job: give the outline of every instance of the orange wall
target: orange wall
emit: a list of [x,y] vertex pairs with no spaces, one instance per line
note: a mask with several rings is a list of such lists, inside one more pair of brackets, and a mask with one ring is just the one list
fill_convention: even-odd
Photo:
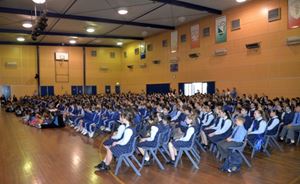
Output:
[[[139,55],[134,55],[134,49],[139,47],[140,42],[133,42],[123,46],[123,48],[86,48],[86,79],[87,85],[97,85],[98,93],[104,93],[104,85],[111,85],[113,91],[116,83],[120,83],[122,92],[132,91],[137,92],[145,91],[146,84],[155,83],[170,83],[172,88],[177,89],[179,82],[216,81],[217,88],[222,89],[236,87],[240,93],[264,93],[270,96],[300,96],[300,45],[286,46],[286,40],[287,36],[300,36],[300,28],[291,30],[287,29],[287,0],[253,0],[238,7],[227,10],[223,12],[227,17],[227,43],[215,44],[215,16],[209,16],[194,22],[178,27],[178,38],[182,34],[187,34],[187,43],[178,43],[178,50],[176,54],[170,54],[170,32],[168,31],[145,39],[146,44],[153,44],[153,51],[147,53],[146,59],[141,60]],[[83,85],[83,49],[79,47],[52,47],[40,46],[40,73],[41,85],[55,85],[55,94],[71,93],[71,85]],[[20,46],[0,45],[0,52],[1,65],[0,70],[0,85],[7,84],[12,85],[12,93],[17,95],[32,94],[37,85],[34,76],[36,72],[36,46]],[[55,70],[54,53],[58,51],[64,51],[69,53],[69,82],[55,82]],[[200,48],[190,50],[190,26],[197,23],[200,25]],[[281,7],[281,20],[268,23],[266,10]],[[173,73],[169,72],[170,58],[175,56],[179,58],[179,72]],[[247,51],[244,44],[261,41],[261,49],[257,52],[252,53]],[[237,18],[241,19],[241,30],[231,31],[230,21]],[[219,48],[225,48],[229,51],[226,56],[214,57],[214,51]],[[5,68],[5,62],[11,59],[18,62],[18,67],[13,69]],[[209,26],[211,30],[211,37],[202,37],[202,29]],[[189,59],[188,54],[193,52],[200,52],[200,57],[196,60]],[[163,48],[161,44],[164,39],[168,39],[169,47]],[[97,57],[90,56],[92,49],[97,51]],[[153,65],[152,60],[161,60],[160,65]],[[115,52],[115,59],[110,58],[110,52]],[[58,66],[58,70],[64,72],[63,66]],[[147,67],[142,69],[140,65],[145,63]],[[127,65],[133,65],[134,69],[128,69]],[[127,52],[127,58],[124,58],[123,52]],[[101,67],[108,70],[100,70]]]
[[[10,85],[11,87],[12,94],[15,94],[16,96],[29,95],[33,95],[35,90],[37,90],[37,82],[34,78],[36,71],[36,48],[33,46],[20,46],[4,45],[0,45],[0,85]],[[17,67],[6,67],[6,62],[15,62]]]
[[[224,12],[227,17],[227,43],[215,44],[215,18],[218,16],[209,16],[192,23],[189,23],[178,28],[178,37],[182,34],[187,34],[187,43],[179,43],[177,52],[174,56],[179,57],[179,72],[175,73],[169,72],[169,63],[171,55],[170,48],[163,48],[161,44],[162,40],[167,38],[170,46],[170,32],[166,32],[146,39],[146,43],[153,44],[153,51],[147,53],[147,57],[144,62],[147,63],[147,68],[143,69],[137,68],[141,61],[138,56],[133,55],[133,50],[138,47],[139,42],[130,43],[123,48],[129,53],[128,58],[123,58],[123,70],[121,79],[121,85],[126,86],[125,90],[140,91],[145,90],[145,84],[150,83],[171,83],[171,87],[177,89],[178,82],[209,81],[216,81],[217,88],[222,89],[236,87],[240,93],[264,93],[273,96],[300,96],[300,46],[286,46],[286,38],[289,36],[300,36],[300,29],[287,30],[287,0],[255,0]],[[190,48],[190,26],[197,23],[200,25],[200,48],[192,50]],[[268,23],[266,9],[278,8],[279,6],[282,11],[281,20]],[[261,48],[258,52],[252,53],[247,51],[245,44],[255,42],[261,42]],[[241,30],[231,31],[230,21],[239,18],[241,22]],[[214,51],[219,48],[225,48],[229,51],[227,55],[218,57],[213,55]],[[202,29],[208,26],[211,28],[211,36],[206,38],[202,37]],[[200,56],[197,60],[193,60],[188,57],[188,53],[199,52]],[[134,64],[135,68],[129,72],[125,66],[129,64]],[[155,65],[151,62],[157,59],[161,61],[160,65]]]

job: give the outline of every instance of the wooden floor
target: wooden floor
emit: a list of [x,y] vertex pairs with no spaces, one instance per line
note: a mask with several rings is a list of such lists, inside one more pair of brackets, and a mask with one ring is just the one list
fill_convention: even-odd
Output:
[[114,176],[112,172],[104,173],[94,172],[94,167],[105,154],[103,149],[100,145],[107,136],[103,136],[93,140],[76,133],[71,128],[41,130],[29,127],[22,124],[19,119],[12,115],[0,110],[0,184],[12,184],[16,183],[25,184],[55,184],[66,183],[70,184],[107,183],[157,183],[161,184],[166,183],[170,184],[217,183],[239,183],[257,184],[261,183],[272,184],[276,183],[283,184],[300,184],[300,147],[290,146],[284,146],[285,153],[274,150],[269,158],[260,153],[253,161],[253,168],[249,169],[244,165],[240,173],[232,175],[223,173],[218,170],[219,164],[213,157],[208,154],[201,154],[202,158],[199,170],[194,170],[189,162],[186,160],[176,169],[167,165],[164,171],[159,170],[156,165],[145,168],[141,171],[142,177],[136,176],[131,169],[126,168],[126,166],[122,167],[118,177]]

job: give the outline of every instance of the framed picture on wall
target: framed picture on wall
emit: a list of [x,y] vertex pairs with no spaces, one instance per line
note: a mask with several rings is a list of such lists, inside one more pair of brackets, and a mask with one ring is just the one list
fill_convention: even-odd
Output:
[[139,55],[139,48],[136,48],[134,51],[135,55]]
[[178,64],[176,63],[172,63],[174,64],[170,64],[170,72],[178,72]]
[[288,0],[288,28],[292,29],[297,28],[299,28],[300,26],[300,0]]

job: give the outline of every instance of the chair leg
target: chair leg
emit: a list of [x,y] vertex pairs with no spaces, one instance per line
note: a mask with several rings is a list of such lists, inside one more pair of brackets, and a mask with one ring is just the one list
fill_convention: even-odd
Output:
[[274,144],[275,145],[276,145],[278,149],[282,152],[283,152],[283,149],[282,148],[274,137],[271,138],[271,139]]
[[200,156],[195,149],[196,148],[192,148],[191,151],[192,154],[199,164],[201,157]]
[[140,168],[144,167],[142,165],[134,155],[132,155],[131,158],[137,163]]
[[161,149],[163,148],[159,148],[158,150],[165,160],[167,163],[169,160],[166,156]]
[[255,154],[255,150],[256,149],[252,148],[251,159],[253,159]]
[[164,170],[164,167],[163,166],[157,157],[153,150],[149,150],[149,151],[158,165],[161,170]]
[[249,168],[252,167],[252,166],[248,160],[242,152],[238,151],[238,152],[242,157],[245,162]]
[[176,158],[174,167],[177,167],[178,165],[179,160],[181,160],[182,155],[183,151],[180,149],[178,153],[177,158]]
[[138,176],[142,176],[141,175],[139,171],[131,161],[128,157],[125,157],[125,159],[129,164],[134,171]]
[[[117,176],[123,160],[123,157],[120,157],[117,161],[117,163],[115,171],[115,175]],[[125,162],[127,165],[126,161]]]
[[199,169],[198,165],[197,164],[191,156],[188,150],[184,150],[185,154],[187,155],[189,159],[192,163],[195,168],[198,169]]
[[201,144],[197,138],[195,141],[195,142],[198,147],[204,152],[206,152],[206,151]]

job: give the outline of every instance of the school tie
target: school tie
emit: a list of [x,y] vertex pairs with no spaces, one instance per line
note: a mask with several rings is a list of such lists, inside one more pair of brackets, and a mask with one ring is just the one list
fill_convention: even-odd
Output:
[[232,140],[234,138],[239,128],[238,126],[234,131],[231,137],[232,137]]

